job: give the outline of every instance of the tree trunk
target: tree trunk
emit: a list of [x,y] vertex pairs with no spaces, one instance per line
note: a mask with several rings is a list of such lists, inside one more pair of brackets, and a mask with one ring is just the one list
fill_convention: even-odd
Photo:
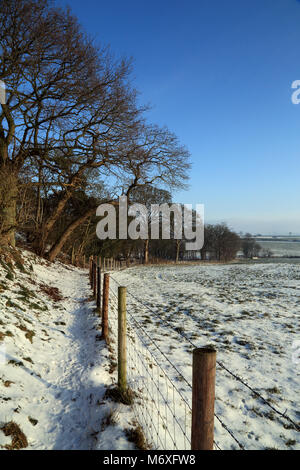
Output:
[[7,166],[3,166],[0,170],[0,238],[1,244],[7,245],[8,244],[15,246],[16,217],[16,205],[18,189],[18,181],[17,177],[11,169]]
[[37,194],[36,203],[36,208],[35,223],[36,231],[38,231],[38,229],[41,223],[42,219],[42,200],[41,195],[42,175],[42,166],[41,162],[39,163],[38,180]]
[[56,208],[43,226],[42,229],[42,233],[38,241],[38,252],[41,256],[44,254],[45,250],[45,246],[49,235],[53,228],[55,223],[63,212],[64,209],[72,194],[70,190],[69,192],[65,193],[65,194],[58,204]]
[[146,241],[145,239],[144,246],[144,264],[148,264],[149,260],[149,239],[147,239]]
[[46,223],[43,225],[41,237],[39,237],[38,246],[39,255],[43,255],[45,251],[45,246],[49,235],[58,219],[62,214],[69,200],[72,196],[78,185],[81,179],[81,177],[85,170],[87,166],[83,165],[77,172],[77,173],[71,176],[68,186],[62,198],[58,203],[55,209],[52,214],[48,219]]
[[52,262],[54,261],[56,257],[62,249],[64,244],[77,227],[81,225],[86,219],[96,212],[96,208],[92,208],[87,211],[87,212],[71,223],[69,225],[64,232],[51,248],[47,256],[48,260]]

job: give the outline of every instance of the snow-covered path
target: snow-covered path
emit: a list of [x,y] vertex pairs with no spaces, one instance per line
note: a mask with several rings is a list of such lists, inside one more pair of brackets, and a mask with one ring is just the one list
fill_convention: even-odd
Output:
[[[95,317],[91,315],[91,307],[86,301],[90,293],[86,272],[70,271],[62,283],[61,277],[55,272],[50,274],[47,268],[47,283],[59,288],[64,298],[62,306],[66,309],[67,315],[60,316],[58,322],[65,323],[62,338],[58,345],[52,352],[50,362],[45,366],[43,376],[47,384],[47,393],[42,404],[48,404],[50,409],[50,415],[44,417],[46,421],[43,430],[44,436],[41,440],[46,448],[59,449],[85,449],[93,447],[93,439],[91,435],[93,431],[91,427],[93,413],[99,394],[99,386],[93,385],[90,380],[90,375],[94,365],[92,361],[96,354],[95,347]],[[37,448],[42,448],[40,443]]]

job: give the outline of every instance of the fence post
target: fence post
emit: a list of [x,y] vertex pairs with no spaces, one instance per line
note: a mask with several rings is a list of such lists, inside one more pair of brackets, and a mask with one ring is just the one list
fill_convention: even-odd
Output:
[[120,390],[124,392],[127,388],[127,373],[126,342],[126,287],[118,287],[118,385]]
[[101,269],[99,260],[98,259],[97,270],[97,292],[96,305],[98,313],[100,314],[101,308]]
[[108,334],[108,315],[109,295],[109,278],[110,278],[109,274],[105,273],[104,275],[103,284],[103,294],[102,315],[102,338],[106,340],[107,340]]
[[90,260],[90,277],[91,289],[93,289],[93,259],[91,255]]
[[213,450],[214,436],[214,413],[215,391],[216,357],[216,351],[210,347],[195,349],[193,352],[193,373],[192,396],[192,421],[191,444],[191,450]]

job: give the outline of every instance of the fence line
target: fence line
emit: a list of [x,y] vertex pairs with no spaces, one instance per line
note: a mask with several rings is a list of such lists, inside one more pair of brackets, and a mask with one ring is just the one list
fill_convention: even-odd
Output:
[[[176,372],[178,379],[186,384],[190,391],[193,387],[167,356],[138,320],[128,311],[127,340],[128,366],[128,383],[136,398],[133,403],[133,408],[137,421],[145,432],[148,442],[157,449],[190,449],[191,443],[189,431],[191,427],[191,417],[192,411],[189,401],[175,385],[161,363],[161,358]],[[242,378],[233,372],[220,361],[216,361],[217,365],[224,371],[247,388],[258,397],[278,415],[288,421],[295,430],[299,431],[300,427],[287,415],[276,408]],[[117,295],[112,287],[110,300],[109,331],[114,345],[116,341],[117,323]],[[137,303],[141,305],[159,319],[161,324],[169,325],[180,336],[196,349],[198,347],[183,332],[173,328],[172,323],[164,319],[144,302],[129,291],[126,292]],[[243,445],[224,421],[215,412],[215,418],[222,427],[235,442],[241,450],[245,450]],[[111,270],[127,267],[110,264],[105,266]],[[116,286],[120,286],[119,282],[112,276],[110,276]],[[220,445],[214,440],[215,449],[221,450]],[[93,275],[91,275],[91,284],[93,284]]]
[[[165,371],[157,358],[149,348],[149,344],[145,338],[147,334],[140,324],[129,313],[127,326],[128,384],[135,395],[133,407],[137,421],[141,424],[149,443],[159,449],[190,449],[191,442],[189,434],[191,413],[191,407]],[[111,288],[109,323],[110,321],[110,334],[115,340],[112,344],[116,344],[117,332],[116,328],[117,322],[117,304],[118,300],[115,292]]]
[[[128,376],[130,388],[134,393],[133,409],[137,421],[142,427],[148,441],[152,447],[165,450],[191,449],[191,426],[192,408],[180,390],[175,385],[164,369],[157,357],[157,352],[177,374],[177,379],[184,382],[191,390],[192,386],[189,382],[163,352],[157,343],[153,340],[140,323],[128,312],[129,320],[127,330],[128,345],[127,350],[129,362]],[[115,292],[111,288],[109,323],[110,342],[116,354],[117,333],[118,329],[117,308],[118,299]],[[123,269],[120,265],[111,262],[106,263],[94,257],[90,261],[90,280],[95,299],[101,294],[94,291],[99,284],[95,276],[96,272],[101,275],[101,270],[95,268],[100,266],[106,270]],[[213,444],[215,449],[222,450],[215,440]],[[235,440],[239,444],[227,427],[223,422],[223,426]],[[121,285],[110,275],[117,287]],[[148,347],[150,343],[152,350]]]
[[[188,385],[189,389],[192,389],[192,385],[190,383],[170,360],[165,354],[154,340],[150,336],[144,329],[143,327],[139,327],[145,332],[145,336],[149,338],[151,343],[155,344],[154,345],[167,362],[175,370],[179,377],[181,377],[186,384]],[[214,414],[215,418],[216,418],[223,428],[229,435],[237,444],[241,450],[244,450],[244,447],[229,428],[217,414]],[[127,289],[127,293],[135,300],[148,308],[149,312],[150,311],[158,317],[158,315],[154,312],[139,299]],[[112,275],[111,278],[118,287],[120,284]],[[222,450],[215,440],[214,443],[215,447],[219,450]],[[181,392],[179,392],[182,399],[187,403],[187,400],[183,396]],[[129,314],[134,320],[135,324],[139,323],[133,316]],[[189,341],[196,350],[198,347]],[[146,349],[149,345],[145,345]],[[190,404],[188,405],[190,409],[191,410]],[[174,330],[175,331],[180,334],[178,331]],[[160,321],[162,319],[159,317]]]

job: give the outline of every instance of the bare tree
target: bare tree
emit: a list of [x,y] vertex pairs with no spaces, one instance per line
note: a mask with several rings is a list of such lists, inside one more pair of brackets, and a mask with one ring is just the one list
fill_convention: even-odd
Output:
[[[101,199],[96,197],[65,226],[63,231],[53,240],[53,234],[70,201],[79,188],[91,193],[90,182],[115,179],[116,185],[108,190],[112,201],[116,198],[118,191],[129,194],[133,188],[149,184],[161,185],[171,188],[182,186],[187,177],[189,152],[178,142],[177,137],[165,128],[146,125],[142,117],[143,110],[136,106],[136,92],[129,84],[130,64],[125,60],[114,61],[107,50],[96,47],[83,33],[77,21],[68,10],[53,8],[48,0],[0,0],[0,46],[2,57],[0,64],[0,79],[5,82],[7,90],[7,103],[1,105],[0,122],[0,242],[14,244],[14,234],[17,227],[16,212],[16,200],[30,186],[35,200],[35,215],[30,216],[34,225],[33,234],[37,251],[44,255],[47,243],[52,239],[48,257],[52,260],[80,225],[89,219]],[[50,212],[46,212],[47,201],[53,194],[55,203]],[[23,168],[31,170],[31,179],[24,181]]]
[[[43,228],[41,238],[42,249],[48,234],[61,213],[72,191],[88,167],[95,164],[95,155],[101,152],[102,162],[97,161],[98,165],[104,164],[107,158],[106,142],[110,144],[121,136],[120,130],[136,119],[135,93],[128,85],[129,64],[124,61],[114,62],[107,50],[97,49],[82,32],[77,20],[67,11],[50,7],[47,0],[38,1],[30,0],[0,0],[0,48],[1,52],[0,77],[6,84],[7,102],[1,105],[0,122],[0,176],[1,184],[0,193],[1,203],[0,226],[2,243],[14,243],[14,232],[16,228],[16,202],[19,174],[26,161],[39,161],[39,172],[44,164],[55,174],[54,178],[64,185],[65,193],[56,210]],[[40,189],[41,182],[39,177],[35,182]],[[99,140],[102,136],[100,149]]]
[[244,239],[243,237],[241,245],[244,256],[247,258],[257,257],[262,248],[260,244],[258,244],[251,234],[247,233],[246,233]]
[[204,245],[201,251],[202,259],[206,259],[206,253],[210,253],[210,256],[214,256],[217,260],[222,261],[229,261],[235,257],[237,253],[240,248],[241,242],[240,237],[236,233],[229,229],[225,222],[220,224],[212,225],[212,224],[205,226],[204,239]]
[[[151,205],[156,204],[168,203],[171,202],[171,195],[168,191],[152,186],[148,184],[144,184],[146,185],[136,187],[131,189],[130,196],[131,202],[143,204],[147,208],[148,212],[147,220],[145,222],[149,228],[150,227],[152,214],[151,209]],[[144,262],[146,265],[149,261],[149,238],[150,234],[148,234],[148,238],[144,240]]]

